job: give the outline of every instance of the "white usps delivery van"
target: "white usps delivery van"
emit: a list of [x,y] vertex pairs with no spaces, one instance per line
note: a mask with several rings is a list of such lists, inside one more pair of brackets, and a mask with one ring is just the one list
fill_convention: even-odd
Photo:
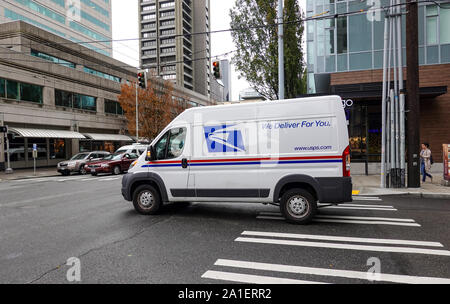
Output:
[[350,173],[349,141],[345,113],[339,96],[320,97],[191,108],[185,111],[170,123],[155,139],[140,158],[134,162],[122,181],[122,194],[125,199],[132,202],[138,213],[148,215],[156,213],[165,202],[251,202],[278,205],[287,221],[294,223],[308,223],[317,212],[317,203],[337,204],[352,201],[352,185]]

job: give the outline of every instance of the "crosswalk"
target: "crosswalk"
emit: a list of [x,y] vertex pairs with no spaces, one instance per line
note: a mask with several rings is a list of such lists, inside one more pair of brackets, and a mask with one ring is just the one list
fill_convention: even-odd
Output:
[[[290,265],[276,261],[253,260],[247,256],[245,259],[231,259],[219,257],[213,265],[203,273],[202,278],[215,281],[260,284],[320,284],[337,282],[347,282],[354,283],[371,281],[380,282],[412,284],[450,284],[450,278],[446,278],[389,273],[380,273],[376,276],[366,271],[361,271],[369,268],[356,269],[337,269],[333,267],[327,268],[310,266],[304,259],[298,259],[302,265]],[[334,234],[317,234],[258,230],[245,230],[232,241],[239,247],[244,246],[254,248],[261,252],[270,251],[277,247],[281,253],[288,249],[296,251],[304,249],[313,250],[319,250],[325,254],[331,250],[342,252],[342,257],[347,252],[370,253],[374,254],[378,253],[401,254],[409,257],[446,258],[450,257],[450,251],[446,249],[442,243],[433,241],[406,239],[363,237]],[[354,201],[360,200],[361,203],[344,204],[339,206],[348,211],[353,210],[350,215],[343,212],[336,214],[331,213],[335,208],[327,207],[321,210],[331,210],[327,213],[323,212],[315,217],[314,221],[340,224],[371,225],[384,225],[414,227],[422,227],[414,219],[395,217],[386,217],[386,211],[399,211],[392,206],[377,204],[381,199],[374,197],[359,199],[355,197]],[[279,212],[264,211],[257,214],[257,220],[285,220]],[[358,215],[362,210],[370,210],[370,214],[379,213],[372,216]],[[279,261],[283,261],[282,253]],[[364,199],[367,204],[363,204]],[[258,254],[258,259],[262,259]]]
[[86,182],[99,181],[101,182],[118,180],[122,178],[121,176],[106,176],[96,177],[88,176],[84,176],[80,175],[82,176],[78,176],[62,177],[58,176],[38,178],[29,179],[25,179],[10,181],[17,184],[39,183],[44,182],[70,182],[74,181],[79,182]]
[[[341,269],[313,267],[302,265],[292,265],[251,261],[246,260],[224,259],[218,258],[214,264],[214,269],[207,270],[202,276],[203,279],[259,284],[321,284],[326,283],[327,278],[340,278],[356,280],[373,281],[412,284],[450,284],[450,279],[446,278],[417,276],[387,273],[380,273],[376,276],[368,272]],[[234,241],[240,243],[270,246],[296,246],[306,248],[314,247],[318,248],[376,252],[410,254],[408,255],[450,256],[450,251],[443,248],[445,246],[439,242],[410,240],[352,237],[342,236],[271,232],[265,231],[244,231]],[[300,278],[286,278],[279,275],[281,273],[300,275],[308,275],[308,281]],[[241,273],[246,270],[255,271],[265,271],[264,275],[248,273]],[[317,280],[310,280],[310,276],[318,276]],[[271,273],[277,273],[274,277]]]

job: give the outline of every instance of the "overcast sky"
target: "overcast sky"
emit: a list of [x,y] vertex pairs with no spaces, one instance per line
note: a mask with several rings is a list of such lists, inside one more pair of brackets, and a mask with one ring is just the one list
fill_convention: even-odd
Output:
[[[136,38],[138,37],[139,20],[138,15],[138,6],[139,0],[112,0],[112,6],[113,40],[120,40],[133,39],[129,41],[113,41],[113,54],[114,58],[121,61],[136,67],[139,65],[139,42]],[[233,7],[235,0],[211,0],[210,16],[211,30],[229,29],[230,25],[229,10]],[[211,55],[214,56],[226,53],[235,49],[230,32],[221,33],[213,34],[211,38]],[[233,100],[238,100],[240,91],[251,86],[242,78],[238,80],[238,73],[232,67],[232,94],[231,96]],[[298,0],[304,11],[306,0]],[[232,55],[219,57],[219,59],[231,59]],[[192,0],[195,1],[203,1],[201,0]]]

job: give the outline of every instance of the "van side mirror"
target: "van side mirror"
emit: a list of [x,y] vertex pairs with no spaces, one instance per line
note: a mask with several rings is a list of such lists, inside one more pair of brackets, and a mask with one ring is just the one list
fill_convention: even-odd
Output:
[[156,152],[154,146],[153,147],[152,145],[148,147],[146,153],[145,160],[148,161],[152,161],[156,160]]

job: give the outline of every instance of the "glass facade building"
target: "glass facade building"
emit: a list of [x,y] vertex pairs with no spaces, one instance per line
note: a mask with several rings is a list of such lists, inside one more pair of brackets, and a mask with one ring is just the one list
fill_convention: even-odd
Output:
[[[383,8],[389,8],[390,0],[370,1],[362,0],[307,0],[306,17],[318,19],[306,22],[306,30],[308,85],[308,94],[336,94],[348,101],[344,106],[348,121],[352,161],[357,162],[379,162],[381,157],[381,100],[385,13]],[[448,110],[450,97],[446,93],[450,75],[441,78],[437,77],[443,66],[449,67],[450,61],[450,4],[442,4],[442,7],[430,1],[419,3],[418,19],[419,31],[419,61],[421,73],[421,100],[430,102],[427,107],[422,108],[425,116],[432,117]],[[438,145],[442,139],[440,128],[437,123],[431,130],[423,132],[426,140]],[[402,30],[403,66],[406,66],[406,21],[404,13],[402,19]],[[406,12],[406,6],[401,6],[402,12]]]
[[98,42],[88,43],[82,44],[104,55],[112,56],[112,45],[111,41],[112,37],[111,2],[103,0],[81,0],[77,1],[59,0],[10,0],[10,1],[0,1],[0,23],[21,20],[77,43],[79,42],[98,41]]

